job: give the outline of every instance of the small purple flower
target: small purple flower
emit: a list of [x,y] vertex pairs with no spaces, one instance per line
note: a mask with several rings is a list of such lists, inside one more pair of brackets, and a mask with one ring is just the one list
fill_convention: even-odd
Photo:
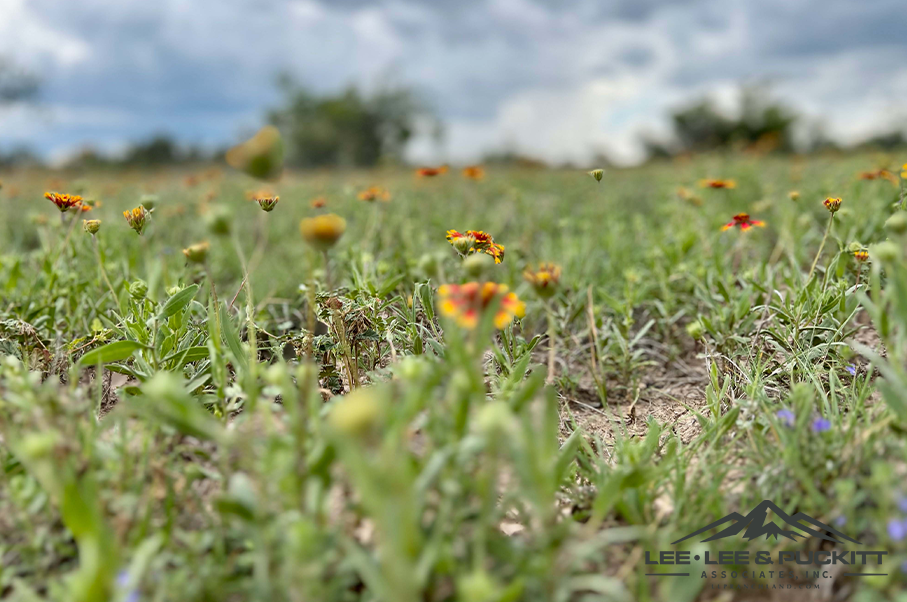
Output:
[[776,412],[776,416],[785,426],[789,427],[793,427],[795,423],[795,415],[791,410],[787,409],[783,409]]
[[900,564],[900,569],[902,573],[907,574],[907,560],[903,561],[901,565]]
[[837,517],[834,521],[835,525],[839,527],[843,527],[846,523],[846,517],[842,515],[842,516]]
[[907,526],[904,521],[893,519],[888,521],[887,529],[889,537],[894,541],[901,541],[907,534]]
[[811,427],[812,431],[818,433],[825,432],[831,429],[831,424],[829,420],[823,417],[818,417],[812,422]]
[[907,514],[907,496],[902,495],[898,495],[896,499],[896,504],[899,510],[903,513]]
[[[130,585],[129,571],[124,569],[119,572],[116,579],[116,583],[119,588],[125,589]],[[139,602],[139,595],[137,589],[130,589],[125,592],[125,596],[122,598],[124,602]]]
[[857,372],[855,364],[851,364],[845,367],[846,371],[852,376],[856,376],[856,372]]

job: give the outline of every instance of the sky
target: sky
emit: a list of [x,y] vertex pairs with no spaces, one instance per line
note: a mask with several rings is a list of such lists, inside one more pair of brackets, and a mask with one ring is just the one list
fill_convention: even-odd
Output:
[[0,0],[0,55],[42,77],[39,106],[0,106],[0,150],[26,144],[51,160],[62,160],[87,144],[114,154],[133,142],[165,131],[185,143],[215,147],[236,141],[262,124],[264,111],[280,101],[274,79],[282,72],[325,94],[353,84],[372,90],[390,83],[415,87],[445,123],[446,136],[440,144],[427,135],[414,139],[407,153],[414,162],[470,162],[491,151],[512,150],[552,162],[586,163],[600,153],[627,165],[643,158],[640,137],[669,134],[668,111],[707,94],[732,110],[741,83],[770,82],[774,95],[840,142],[850,143],[907,122],[907,8],[901,0],[344,0]]

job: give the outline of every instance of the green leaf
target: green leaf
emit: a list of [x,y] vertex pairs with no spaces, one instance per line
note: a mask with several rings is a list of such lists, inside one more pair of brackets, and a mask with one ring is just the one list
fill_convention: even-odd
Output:
[[209,350],[207,346],[196,346],[178,350],[161,360],[164,364],[173,360],[177,360],[177,364],[176,367],[181,367],[187,363],[207,359],[209,356]]
[[131,356],[136,350],[145,348],[145,346],[135,341],[126,340],[111,343],[86,353],[79,359],[79,364],[83,366],[88,366],[124,360]]
[[234,358],[243,370],[248,369],[248,359],[247,354],[241,343],[239,336],[231,317],[224,308],[221,311],[221,321],[223,332],[223,336]]
[[199,289],[199,285],[194,284],[179,291],[170,297],[164,304],[159,314],[159,318],[166,319],[172,316],[186,308],[192,300]]

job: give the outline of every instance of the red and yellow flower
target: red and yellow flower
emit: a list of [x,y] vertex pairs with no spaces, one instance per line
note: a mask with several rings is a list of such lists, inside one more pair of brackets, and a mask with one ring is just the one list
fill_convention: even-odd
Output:
[[754,227],[765,227],[765,221],[751,219],[749,214],[745,213],[740,213],[732,217],[734,220],[722,226],[721,230],[726,231],[738,226],[741,231],[747,231]]
[[704,188],[721,189],[732,189],[736,188],[736,181],[732,179],[704,179],[700,181],[700,187]]
[[80,207],[82,203],[82,197],[78,195],[72,195],[63,193],[49,192],[45,192],[45,198],[53,202],[58,209],[62,212],[65,212],[71,209]]
[[381,201],[386,202],[390,201],[391,197],[390,192],[383,188],[376,186],[372,186],[359,192],[358,195],[359,200],[370,202]]
[[525,316],[525,305],[506,285],[489,282],[470,282],[461,285],[453,284],[442,285],[438,290],[439,298],[439,311],[444,315],[452,318],[462,327],[471,329],[476,327],[485,313],[496,300],[500,300],[494,316],[494,324],[496,328],[503,329],[515,319]]
[[828,211],[833,214],[837,212],[840,208],[842,202],[842,198],[829,197],[824,200],[823,204]]
[[473,180],[478,181],[484,179],[485,175],[485,170],[483,167],[476,165],[464,167],[462,173],[463,177]]
[[536,269],[526,269],[523,274],[524,279],[529,283],[540,297],[547,298],[554,295],[558,286],[561,274],[561,266],[548,262],[538,264]]
[[856,261],[860,263],[866,262],[869,258],[869,251],[861,249],[860,250],[854,251],[853,255]]
[[464,233],[454,230],[448,230],[446,234],[447,239],[457,252],[464,256],[470,255],[476,253],[485,253],[493,257],[496,264],[502,263],[504,258],[505,249],[503,245],[495,243],[492,236],[484,231],[468,230]]
[[433,177],[441,175],[446,173],[449,169],[447,165],[443,165],[438,167],[422,167],[416,170],[416,175],[420,177]]
[[317,209],[325,207],[327,202],[325,196],[320,196],[315,198],[310,201],[310,206],[315,209]]

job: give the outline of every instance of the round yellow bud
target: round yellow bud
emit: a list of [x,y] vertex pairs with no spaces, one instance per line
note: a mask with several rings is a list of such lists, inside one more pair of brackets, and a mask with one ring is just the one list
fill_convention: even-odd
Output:
[[331,213],[303,219],[300,223],[300,232],[305,241],[313,247],[324,252],[334,246],[344,233],[346,229],[346,221],[341,217],[335,214]]

